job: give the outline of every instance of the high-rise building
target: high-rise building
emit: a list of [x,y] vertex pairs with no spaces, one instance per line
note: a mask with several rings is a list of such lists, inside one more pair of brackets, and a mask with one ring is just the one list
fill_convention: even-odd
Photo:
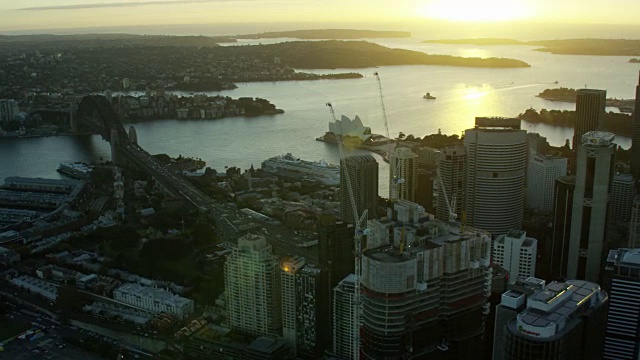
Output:
[[321,217],[317,226],[318,232],[318,243],[319,265],[324,268],[329,270],[331,287],[335,287],[344,277],[354,272],[355,263],[354,250],[354,238],[355,232],[354,227],[342,221],[338,221],[332,216],[327,215]]
[[415,202],[416,193],[418,188],[418,155],[414,153],[408,147],[399,147],[391,154],[389,163],[390,173],[389,183],[390,199],[401,199]]
[[333,298],[332,302],[333,310],[333,324],[332,328],[333,344],[333,353],[342,359],[349,359],[354,360],[359,359],[358,339],[356,337],[359,333],[360,326],[356,322],[356,314],[359,310],[355,303],[355,284],[356,278],[354,274],[350,274],[343,279],[339,283],[333,290]]
[[544,156],[537,154],[532,157],[528,161],[527,184],[527,208],[548,212],[553,210],[553,191],[556,179],[567,174],[567,159],[550,156]]
[[605,115],[606,97],[606,90],[582,89],[578,89],[576,97],[576,117],[574,125],[574,134],[572,144],[573,155],[570,164],[571,174],[575,174],[576,170],[576,160],[578,149],[581,144],[582,137],[585,133],[598,130],[602,123]]
[[232,248],[232,253],[228,254],[224,265],[225,295],[229,325],[238,332],[251,335],[262,335],[281,336],[281,295],[280,272],[277,257],[273,255],[271,247],[263,236],[248,234],[238,239],[237,245]]
[[434,201],[434,185],[435,171],[431,170],[423,169],[419,169],[417,177],[418,184],[418,188],[415,199],[415,202],[425,208],[428,212],[433,213]]
[[491,291],[490,246],[490,235],[483,231],[467,227],[463,229],[445,222],[424,218],[414,224],[403,224],[400,219],[396,224],[394,242],[364,252],[362,260],[362,349],[365,359],[402,359],[435,358],[445,356],[457,359],[475,359],[480,350],[485,318],[489,311],[487,299]]
[[19,108],[18,104],[16,100],[8,99],[0,99],[0,122],[13,121],[19,112]]
[[633,203],[632,208],[629,225],[629,235],[628,248],[640,248],[640,196],[635,196]]
[[573,201],[575,186],[575,176],[565,176],[557,179],[555,183],[553,214],[553,226],[551,242],[540,251],[543,253],[543,266],[538,266],[538,271],[541,276],[547,279],[566,279],[567,269],[567,259],[568,257],[572,217]]
[[[450,205],[455,205],[455,209],[452,209],[460,220],[464,208],[466,173],[466,149],[461,146],[457,147],[446,147],[441,150],[438,159],[438,169],[442,183],[437,186],[438,197],[437,201],[436,218],[443,221],[449,221],[449,210]],[[443,191],[443,186],[446,191],[446,197]],[[450,203],[446,202],[447,197]]]
[[297,299],[296,276],[297,272],[306,264],[304,258],[297,256],[288,256],[281,260],[280,264],[281,272],[282,320],[282,337],[291,347],[294,354],[296,353],[296,333],[297,329],[296,324],[297,321],[296,316],[297,306],[296,299]]
[[635,194],[634,180],[632,174],[616,174],[613,178],[613,182],[611,188],[611,195],[609,207],[609,224],[627,223],[630,219]]
[[476,128],[466,130],[464,140],[467,156],[466,197],[465,201],[466,217],[466,224],[489,231],[493,236],[504,234],[510,230],[522,228],[522,221],[524,209],[525,193],[527,151],[526,132],[515,126],[511,127],[504,126],[503,122],[511,123],[516,121],[511,119],[491,118],[476,118]]
[[613,141],[615,136],[611,133],[594,131],[583,134],[581,144],[578,149],[576,172],[576,184],[573,198],[572,219],[567,270],[567,277],[571,279],[582,279],[594,282],[600,281],[600,270],[602,263],[604,239],[606,234],[607,212],[609,202],[611,182],[613,178],[614,161],[616,145]]
[[601,360],[603,353],[604,324],[606,320],[607,294],[595,283],[579,280],[569,280],[563,283],[554,282],[528,296],[522,292],[511,290],[503,294],[501,303],[498,308],[494,338],[494,360],[536,360],[543,359],[566,360]]
[[610,296],[609,301],[603,359],[607,360],[640,359],[640,249],[621,248],[616,250],[610,250],[607,259],[603,286]]
[[329,273],[325,270],[313,265],[307,264],[296,273],[296,346],[298,358],[309,359],[319,359],[331,343],[331,288],[329,282]]
[[640,78],[639,82],[636,87],[635,104],[633,119],[632,148],[631,146],[631,167],[632,173],[636,180],[640,180]]
[[313,265],[305,264],[305,259],[298,256],[288,256],[281,260],[280,265],[281,270],[282,304],[282,337],[291,347],[293,353],[299,358],[317,359],[331,343],[331,304],[330,300],[331,290],[328,271]]
[[509,278],[512,283],[518,280],[524,280],[535,275],[536,266],[537,244],[537,240],[526,236],[526,232],[518,230],[511,230],[506,234],[500,235],[493,243],[493,262],[505,269],[509,272]]
[[341,219],[351,224],[355,224],[359,219],[354,219],[354,211],[348,189],[346,174],[348,172],[352,191],[355,200],[356,210],[358,218],[363,214],[364,210],[368,210],[368,218],[375,218],[378,200],[378,182],[379,178],[378,169],[378,164],[373,155],[366,155],[350,156],[344,159],[340,171],[340,187]]

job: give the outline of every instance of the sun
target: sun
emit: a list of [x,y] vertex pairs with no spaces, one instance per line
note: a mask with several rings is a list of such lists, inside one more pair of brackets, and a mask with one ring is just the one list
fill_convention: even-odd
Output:
[[418,11],[422,17],[453,21],[479,21],[486,22],[515,20],[533,16],[533,8],[524,0],[486,0],[482,1],[474,0],[432,0],[427,4],[423,5]]

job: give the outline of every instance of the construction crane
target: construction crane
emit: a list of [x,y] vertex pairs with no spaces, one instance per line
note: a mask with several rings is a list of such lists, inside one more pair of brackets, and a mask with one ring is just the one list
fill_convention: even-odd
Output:
[[[353,218],[355,223],[354,246],[355,269],[354,294],[354,303],[356,307],[353,320],[358,329],[353,335],[353,360],[358,360],[360,357],[360,333],[359,329],[361,322],[361,293],[360,289],[361,273],[361,266],[362,244],[363,237],[369,234],[369,230],[367,226],[368,218],[368,211],[366,208],[361,215],[358,212],[356,201],[348,169],[346,167],[344,147],[341,133],[335,134],[339,152],[341,169],[343,169],[342,173],[344,173],[349,199],[353,213]],[[332,104],[330,102],[326,104],[329,108],[333,121],[339,124]]]
[[[392,157],[391,155],[394,154],[400,140],[405,136],[401,132],[391,149],[389,149],[389,161],[391,169],[390,190],[390,200],[396,200],[399,196],[399,186],[405,182],[401,175],[400,163],[393,164]],[[382,114],[385,128],[385,134],[387,138],[391,140],[388,123],[387,111],[384,100],[384,96],[380,77],[378,71],[374,73],[378,84],[379,93],[380,97]]]
[[446,188],[442,179],[439,167],[436,169],[438,181],[440,185],[448,210],[449,214],[449,222],[455,222],[457,218],[457,215],[455,211],[456,207],[457,200],[456,198],[456,194],[454,194],[451,202],[449,202],[449,201]]

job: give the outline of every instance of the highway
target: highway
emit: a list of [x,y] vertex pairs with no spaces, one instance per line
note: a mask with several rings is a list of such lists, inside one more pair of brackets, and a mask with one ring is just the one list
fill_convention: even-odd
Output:
[[298,255],[304,257],[308,263],[318,264],[317,246],[302,248],[296,245],[308,240],[281,225],[271,224],[253,218],[243,213],[233,205],[216,202],[207,195],[196,188],[183,177],[169,170],[138,145],[130,143],[120,145],[120,152],[138,165],[160,183],[170,192],[185,199],[194,208],[206,212],[215,223],[223,240],[235,244],[238,238],[248,233],[260,234],[264,236],[272,247],[276,255]]

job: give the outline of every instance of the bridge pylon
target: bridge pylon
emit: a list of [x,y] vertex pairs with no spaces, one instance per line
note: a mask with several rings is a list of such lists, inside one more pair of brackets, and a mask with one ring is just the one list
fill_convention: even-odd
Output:
[[117,149],[120,145],[120,138],[118,130],[112,127],[110,137],[111,156],[111,160],[113,163],[118,165],[121,164],[120,157],[118,154],[118,150]]

